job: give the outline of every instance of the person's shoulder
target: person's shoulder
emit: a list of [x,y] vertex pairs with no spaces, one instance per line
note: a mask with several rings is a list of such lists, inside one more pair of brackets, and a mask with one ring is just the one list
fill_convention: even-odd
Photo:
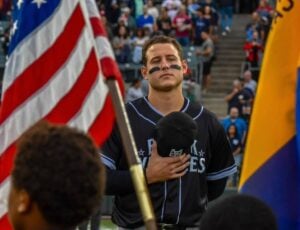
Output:
[[203,116],[208,120],[210,120],[214,122],[218,122],[219,124],[219,120],[216,114],[210,110],[206,108],[204,108],[203,112]]
[[254,97],[254,93],[253,92],[250,88],[244,87],[241,93],[243,95],[246,97],[253,98]]
[[202,114],[202,113],[204,109],[203,105],[199,103],[193,102],[192,102],[189,100],[187,100],[186,109],[185,107],[184,112],[188,114],[194,119]]
[[204,119],[211,120],[217,120],[217,116],[211,111],[204,107],[201,103],[193,102],[189,102],[188,108],[186,112],[195,119],[197,119],[201,117]]
[[257,82],[253,79],[251,79],[250,83],[253,85],[257,85]]
[[236,123],[237,122],[246,126],[247,124],[245,120],[243,118],[239,117],[236,119]]
[[138,108],[146,106],[145,105],[145,98],[143,97],[136,99],[127,103],[126,103],[125,107],[126,105],[126,109],[130,109],[130,108],[134,107]]
[[224,118],[219,119],[221,123],[226,123],[231,122],[231,120],[229,116],[225,116],[227,117],[222,117]]
[[214,43],[212,39],[210,37],[209,39],[208,37],[207,42],[209,45],[214,45]]

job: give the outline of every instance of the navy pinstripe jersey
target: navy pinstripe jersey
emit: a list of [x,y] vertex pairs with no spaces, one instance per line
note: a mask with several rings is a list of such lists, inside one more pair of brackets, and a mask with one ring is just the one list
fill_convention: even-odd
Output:
[[[181,111],[190,115],[198,123],[198,131],[197,138],[191,148],[191,157],[188,172],[181,178],[148,185],[157,222],[176,224],[182,226],[197,226],[204,211],[207,205],[207,180],[216,180],[224,178],[234,173],[236,169],[229,143],[224,130],[215,116],[210,112],[198,104],[192,103],[186,98],[184,105]],[[139,157],[144,168],[146,167],[150,156],[154,130],[156,124],[161,117],[162,119],[162,114],[154,108],[146,98],[140,98],[126,105],[128,115],[135,140]],[[136,196],[133,189],[132,192],[115,194],[115,203],[112,216],[113,222],[120,226],[129,228],[144,225]],[[120,135],[116,129],[111,137],[103,147],[102,161],[110,170],[127,170],[128,168],[124,151],[122,147]],[[108,175],[107,182],[109,188],[111,183],[117,184],[126,181],[119,177],[111,178]]]

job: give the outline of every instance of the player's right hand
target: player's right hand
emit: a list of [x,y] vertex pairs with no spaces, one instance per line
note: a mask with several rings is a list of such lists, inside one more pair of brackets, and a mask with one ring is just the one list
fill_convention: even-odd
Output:
[[151,155],[149,159],[148,165],[146,169],[146,176],[148,184],[174,179],[178,178],[184,175],[187,171],[188,170],[186,170],[190,163],[189,161],[190,159],[190,155],[188,154],[184,154],[180,156],[172,157],[162,157],[158,154],[157,149],[157,145],[155,141],[152,146],[152,150]]

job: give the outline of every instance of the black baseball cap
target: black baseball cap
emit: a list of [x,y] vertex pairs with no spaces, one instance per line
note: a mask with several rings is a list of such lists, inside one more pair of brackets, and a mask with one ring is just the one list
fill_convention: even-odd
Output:
[[159,120],[157,124],[155,129],[154,138],[157,143],[157,147],[159,155],[164,157],[173,156],[178,156],[184,153],[190,153],[190,149],[196,137],[198,129],[197,124],[192,118],[192,117],[187,114],[183,112],[172,112]]

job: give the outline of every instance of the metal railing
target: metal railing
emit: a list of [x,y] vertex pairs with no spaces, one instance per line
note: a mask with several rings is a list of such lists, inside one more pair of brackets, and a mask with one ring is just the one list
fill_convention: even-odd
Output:
[[201,57],[196,54],[197,46],[191,46],[187,47],[183,47],[183,54],[188,64],[188,66],[191,72],[192,78],[195,82],[201,85],[202,81],[203,66],[203,62],[201,58]]

